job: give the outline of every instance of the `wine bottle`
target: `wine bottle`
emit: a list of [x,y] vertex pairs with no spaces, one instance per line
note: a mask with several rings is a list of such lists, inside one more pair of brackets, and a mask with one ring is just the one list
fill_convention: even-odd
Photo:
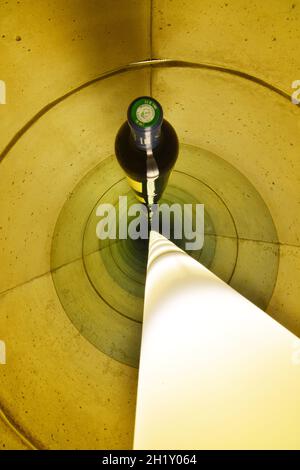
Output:
[[178,139],[175,131],[171,124],[163,118],[163,111],[161,106],[158,101],[148,96],[137,97],[129,106],[127,114],[127,120],[120,128],[117,134],[115,142],[115,151],[118,162],[125,173],[129,184],[139,201],[145,204],[150,208],[152,204],[156,204],[161,197],[166,186],[172,169],[174,167],[178,154]]

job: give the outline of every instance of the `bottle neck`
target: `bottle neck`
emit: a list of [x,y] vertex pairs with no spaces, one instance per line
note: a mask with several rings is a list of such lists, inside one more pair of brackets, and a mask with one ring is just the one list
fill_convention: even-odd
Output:
[[143,150],[150,150],[156,148],[160,142],[161,134],[161,126],[157,127],[156,129],[144,130],[145,129],[137,130],[137,129],[130,126],[132,136],[136,146],[140,149]]

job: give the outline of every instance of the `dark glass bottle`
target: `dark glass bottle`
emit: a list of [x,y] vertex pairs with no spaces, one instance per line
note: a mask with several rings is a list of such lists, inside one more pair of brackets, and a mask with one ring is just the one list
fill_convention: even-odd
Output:
[[161,105],[154,99],[147,96],[136,98],[129,106],[127,116],[127,121],[122,125],[117,134],[115,142],[115,151],[118,162],[126,174],[129,183],[139,201],[145,204],[149,207],[153,204],[158,202],[167,184],[170,173],[175,164],[178,154],[178,139],[174,128],[163,117],[163,111]]

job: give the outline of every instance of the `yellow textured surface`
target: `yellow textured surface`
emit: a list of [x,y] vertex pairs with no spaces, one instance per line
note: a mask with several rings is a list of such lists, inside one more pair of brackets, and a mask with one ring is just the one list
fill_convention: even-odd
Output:
[[[145,292],[145,303],[141,350],[134,445],[135,449],[299,449],[299,436],[298,427],[300,412],[300,383],[299,366],[300,340],[285,328],[234,290],[199,263],[194,260],[164,237],[152,230],[149,248],[149,259]],[[157,427],[157,416],[161,418]],[[166,336],[169,340],[166,349]]]
[[23,437],[19,436],[15,429],[3,414],[1,414],[0,427],[0,450],[29,450],[33,448],[24,441]]
[[[33,117],[35,123],[10,150],[1,163],[0,182],[0,255],[1,259],[0,280],[0,337],[7,345],[7,363],[0,368],[0,405],[13,426],[9,428],[5,421],[1,422],[0,436],[2,448],[23,448],[17,436],[18,430],[38,448],[130,448],[132,440],[137,370],[118,363],[91,346],[74,328],[62,309],[54,289],[50,273],[50,251],[53,232],[60,209],[75,185],[87,171],[113,152],[115,132],[124,120],[128,102],[138,94],[149,94],[149,70],[112,77],[108,83],[100,81],[63,101],[53,109],[45,110],[40,117],[35,115],[45,106],[81,85],[110,70],[149,56],[149,2],[119,0],[111,7],[111,1],[64,1],[0,2],[1,27],[0,42],[1,53],[0,76],[7,84],[7,104],[0,107],[1,128],[0,145],[2,150]],[[15,438],[12,430],[15,425]]]

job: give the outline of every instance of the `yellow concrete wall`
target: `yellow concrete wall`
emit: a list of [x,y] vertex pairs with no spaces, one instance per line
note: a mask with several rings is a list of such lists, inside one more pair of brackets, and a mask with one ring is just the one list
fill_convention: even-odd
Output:
[[[300,376],[294,351],[300,351],[300,340],[277,322],[164,237],[153,230],[150,238],[139,376],[134,444],[135,449],[273,449],[299,449],[298,425],[300,416]],[[159,427],[156,421],[159,415]]]
[[152,53],[154,58],[173,58],[228,67],[253,75],[290,93],[291,80],[299,79],[299,55],[297,51],[300,31],[300,5],[298,0],[248,0],[188,0],[184,1],[176,0],[153,0],[153,36]]
[[[153,0],[153,33],[152,56],[158,58],[173,59],[236,70],[249,75],[248,79],[219,71],[193,68],[157,69],[153,70],[152,85],[153,93],[163,104],[169,119],[174,125],[179,135],[180,141],[202,147],[217,154],[243,173],[257,189],[269,208],[278,233],[280,252],[280,259],[277,283],[268,309],[269,313],[294,332],[300,335],[300,318],[297,298],[300,286],[300,220],[299,215],[300,193],[299,189],[300,173],[299,153],[300,141],[300,109],[289,101],[288,97],[294,90],[290,87],[293,81],[299,79],[300,59],[297,50],[300,34],[300,2],[284,0],[251,1],[243,0],[200,0],[181,1],[177,0]],[[287,94],[285,98],[267,87],[272,85]],[[213,185],[219,193],[222,189],[223,181],[214,181]],[[242,269],[245,282],[247,282],[247,262]],[[266,86],[257,84],[256,79],[264,81]],[[249,265],[253,258],[249,253]]]
[[7,104],[5,108],[5,119],[1,118],[1,134],[0,147],[3,148],[19,129],[29,121],[42,107],[78,86],[96,77],[102,73],[148,56],[150,44],[149,39],[149,2],[133,0],[114,0],[112,5],[111,0],[53,0],[49,2],[43,0],[11,1],[0,1],[1,41],[1,52],[0,75],[7,85]]

